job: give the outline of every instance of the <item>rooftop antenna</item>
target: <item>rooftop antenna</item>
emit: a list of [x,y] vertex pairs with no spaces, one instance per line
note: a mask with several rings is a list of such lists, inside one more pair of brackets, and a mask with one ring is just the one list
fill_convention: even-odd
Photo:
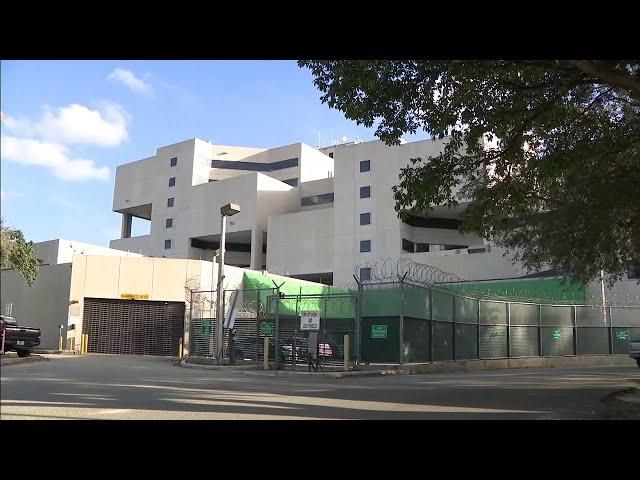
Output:
[[342,144],[346,144],[348,139],[347,138],[346,136],[342,136]]

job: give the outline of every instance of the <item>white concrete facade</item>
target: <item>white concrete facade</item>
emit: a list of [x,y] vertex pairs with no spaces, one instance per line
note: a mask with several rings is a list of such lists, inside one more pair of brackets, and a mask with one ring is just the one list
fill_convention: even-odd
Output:
[[[474,235],[462,235],[457,231],[455,221],[459,212],[443,209],[437,214],[449,219],[450,225],[440,228],[424,228],[403,223],[396,215],[391,187],[397,183],[400,169],[410,163],[411,158],[430,156],[443,148],[443,141],[419,141],[390,147],[379,141],[346,144],[317,149],[301,143],[268,149],[215,145],[196,138],[157,149],[155,156],[117,167],[112,210],[123,214],[122,238],[111,241],[110,247],[154,257],[212,260],[220,235],[220,206],[230,202],[240,205],[242,212],[227,220],[227,264],[306,278],[331,278],[334,284],[351,284],[359,264],[370,259],[413,255],[419,262],[442,248],[483,245],[484,240]],[[150,235],[130,237],[130,216],[151,220]],[[403,239],[422,246],[426,253],[410,253],[403,250]],[[360,241],[370,241],[370,252],[361,252]],[[364,161],[369,161],[370,170],[361,173],[359,164]],[[361,199],[361,187],[369,187],[369,195]],[[369,224],[361,224],[360,214],[368,214]]]

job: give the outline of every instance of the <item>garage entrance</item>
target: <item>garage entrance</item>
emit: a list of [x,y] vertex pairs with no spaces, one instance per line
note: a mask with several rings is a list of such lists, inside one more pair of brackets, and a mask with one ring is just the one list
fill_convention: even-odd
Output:
[[176,356],[178,353],[179,339],[183,337],[185,305],[179,302],[146,301],[91,298],[84,298],[83,332],[89,336],[88,353],[138,355]]

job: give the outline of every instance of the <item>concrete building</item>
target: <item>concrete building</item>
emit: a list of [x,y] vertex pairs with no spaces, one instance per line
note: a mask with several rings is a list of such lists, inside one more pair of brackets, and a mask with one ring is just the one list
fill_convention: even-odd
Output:
[[[393,258],[404,254],[422,263],[437,262],[453,269],[460,261],[446,261],[449,255],[478,255],[475,260],[463,261],[465,280],[517,275],[519,271],[500,255],[492,254],[486,241],[476,235],[459,233],[457,229],[464,204],[455,209],[439,208],[430,219],[413,217],[406,223],[397,218],[391,187],[397,183],[401,167],[407,166],[412,158],[429,156],[442,150],[444,142],[427,140],[390,147],[379,141],[343,144],[317,149],[301,143],[270,149],[221,146],[193,139],[157,149],[155,156],[119,166],[116,173],[113,210],[122,214],[122,236],[109,244],[111,248],[157,257],[211,260],[219,244],[220,232],[219,207],[229,202],[240,204],[242,212],[232,218],[227,227],[227,263],[257,270],[262,269],[303,279],[343,285],[352,284],[354,275],[362,263],[375,258]],[[133,217],[150,221],[149,235],[131,237],[131,222]]]

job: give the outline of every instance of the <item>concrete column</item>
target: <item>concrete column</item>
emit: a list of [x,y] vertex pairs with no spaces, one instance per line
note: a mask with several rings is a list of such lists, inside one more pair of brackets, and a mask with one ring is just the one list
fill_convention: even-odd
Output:
[[123,213],[122,215],[122,219],[121,238],[130,238],[131,236],[132,215],[128,213]]
[[263,254],[262,250],[263,246],[263,232],[257,228],[253,228],[251,236],[251,248],[250,269],[255,270],[261,270],[263,263]]

